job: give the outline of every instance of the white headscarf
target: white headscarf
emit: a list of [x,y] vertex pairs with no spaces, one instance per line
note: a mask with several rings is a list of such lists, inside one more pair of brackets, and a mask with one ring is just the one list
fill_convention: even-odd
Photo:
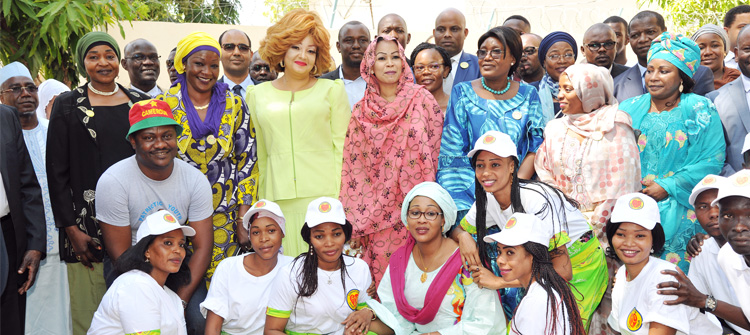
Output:
[[52,99],[54,97],[64,92],[71,91],[66,85],[61,82],[54,79],[48,79],[42,83],[39,87],[38,96],[39,103],[36,111],[39,120],[46,120],[46,108]]

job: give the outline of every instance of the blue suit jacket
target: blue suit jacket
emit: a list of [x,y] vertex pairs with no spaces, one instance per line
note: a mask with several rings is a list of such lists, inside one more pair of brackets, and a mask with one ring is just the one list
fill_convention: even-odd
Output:
[[[614,80],[614,94],[617,100],[620,102],[633,97],[644,94],[643,84],[641,74],[637,64],[632,67],[618,76]],[[693,78],[695,85],[692,92],[704,96],[708,93],[714,90],[713,74],[709,68],[701,65],[698,68]]]
[[[461,82],[474,80],[480,78],[480,73],[477,56],[470,54],[464,51],[458,63],[458,68],[453,82],[453,86]],[[459,65],[464,62],[470,65],[465,69]]]
[[713,101],[716,107],[724,128],[726,144],[726,162],[722,172],[722,176],[728,176],[742,169],[743,157],[741,151],[744,143],[745,137],[750,131],[750,108],[747,102],[744,86],[742,80],[742,76],[726,84],[719,89],[708,94],[707,97]]

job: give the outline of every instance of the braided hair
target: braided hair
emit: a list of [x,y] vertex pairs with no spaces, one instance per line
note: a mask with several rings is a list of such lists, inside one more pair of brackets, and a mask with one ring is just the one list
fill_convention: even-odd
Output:
[[[546,320],[548,329],[544,333],[555,330],[557,326],[557,322],[560,317],[556,306],[562,302],[564,315],[567,319],[571,329],[567,331],[567,326],[563,324],[563,334],[580,335],[586,335],[586,330],[582,322],[575,298],[567,283],[555,270],[552,264],[550,255],[547,246],[534,242],[527,242],[522,245],[526,251],[533,256],[530,281],[526,285],[527,289],[534,280],[547,292],[547,311]],[[520,334],[513,322],[511,326],[515,332]],[[559,295],[561,301],[558,303],[555,292]]]

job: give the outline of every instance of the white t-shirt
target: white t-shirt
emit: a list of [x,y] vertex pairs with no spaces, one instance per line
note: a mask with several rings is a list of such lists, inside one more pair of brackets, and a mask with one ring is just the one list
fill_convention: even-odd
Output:
[[302,281],[302,269],[304,257],[283,267],[279,272],[271,298],[268,303],[267,315],[282,318],[288,318],[286,330],[303,333],[342,335],[345,329],[341,322],[359,306],[371,299],[366,292],[372,281],[368,265],[361,259],[344,256],[347,274],[345,278],[345,288],[341,284],[341,269],[331,272],[317,269],[318,285],[316,292],[310,297],[300,298],[296,292],[298,288],[298,279]]
[[[554,292],[557,302],[556,306],[548,306],[548,298],[547,293],[543,287],[534,281],[529,287],[528,291],[519,304],[513,317],[511,326],[509,328],[509,334],[527,334],[550,335],[567,335],[571,333],[571,326],[560,297],[558,293]],[[552,329],[552,308],[556,308],[556,321],[554,331],[548,331]],[[546,320],[546,323],[541,321]]]
[[243,263],[246,254],[227,258],[220,262],[213,276],[206,300],[199,306],[204,318],[209,310],[223,318],[222,331],[233,335],[247,334],[258,335],[263,334],[266,315],[265,314],[271,292],[271,288],[275,278],[280,269],[290,263],[294,258],[279,254],[277,263],[273,270],[264,276],[256,277],[247,272]]
[[[563,219],[562,215],[558,209],[561,208],[560,200],[556,194],[554,189],[541,186],[537,184],[522,184],[520,188],[521,201],[526,213],[534,214],[542,221],[550,224],[546,226],[550,229],[550,236],[558,234],[565,231],[571,240],[567,244],[568,248],[585,233],[592,230],[586,219],[580,211],[565,200],[565,218],[567,221],[567,229],[561,224]],[[495,198],[491,193],[486,193],[487,199],[487,204],[486,225],[488,228],[492,226],[504,227],[505,224],[515,212],[512,205],[503,210]],[[464,218],[469,225],[476,226],[476,203],[474,203]],[[552,204],[552,209],[548,208],[547,200]]]
[[651,322],[656,322],[677,330],[677,334],[721,335],[722,329],[717,318],[711,314],[700,313],[699,309],[683,305],[665,305],[663,301],[674,300],[675,296],[657,294],[657,285],[663,282],[674,281],[674,277],[659,273],[663,270],[675,270],[676,265],[654,257],[649,257],[649,261],[636,278],[629,282],[626,278],[626,269],[624,265],[619,268],[616,277],[616,283],[612,291],[612,310],[608,320],[610,327],[624,335],[648,335]]
[[169,177],[164,180],[159,181],[148,178],[139,168],[134,155],[116,163],[106,170],[97,182],[96,203],[96,212],[98,220],[114,226],[131,226],[131,244],[136,245],[136,232],[145,218],[161,209],[166,209],[173,214],[181,225],[185,225],[187,221],[197,221],[206,219],[213,214],[213,199],[211,187],[205,175],[197,169],[175,157],[173,170]]
[[726,275],[736,295],[743,312],[746,318],[750,319],[750,270],[743,256],[736,253],[727,242],[718,253],[718,262],[721,268]]
[[132,270],[119,276],[105,294],[94,316],[87,334],[92,335],[120,335],[159,330],[161,334],[170,334],[183,335],[187,334],[182,304],[179,296],[168,288],[160,286],[150,275],[139,270]]
[[[718,256],[720,248],[714,238],[710,238],[703,243],[702,252],[691,261],[688,277],[694,286],[702,293],[711,295],[715,298],[735,306],[740,306],[739,301],[727,277],[722,270],[718,262]],[[727,322],[737,333],[744,335],[750,335],[750,331],[744,329],[731,323]]]

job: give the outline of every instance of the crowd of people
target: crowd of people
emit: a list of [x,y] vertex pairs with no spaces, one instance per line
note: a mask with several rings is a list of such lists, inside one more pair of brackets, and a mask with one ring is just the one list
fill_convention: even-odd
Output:
[[[247,33],[231,28],[216,38],[203,32],[188,33],[164,59],[171,87],[155,85],[162,68],[156,47],[146,39],[135,39],[122,48],[107,32],[88,32],[75,46],[76,65],[86,84],[71,89],[52,78],[40,83],[20,61],[0,67],[0,277],[0,334],[290,334],[542,334],[546,335],[619,334],[750,334],[750,103],[750,5],[738,5],[727,12],[722,26],[707,24],[689,36],[667,30],[662,14],[643,10],[629,20],[614,16],[588,27],[579,46],[567,31],[536,35],[527,19],[517,14],[479,36],[476,52],[463,44],[468,33],[464,14],[450,7],[437,15],[431,41],[419,43],[408,57],[404,50],[411,39],[405,20],[397,14],[384,15],[373,34],[362,22],[349,21],[340,28],[335,45],[343,59],[334,68],[328,31],[316,12],[294,9],[270,27],[255,52]],[[128,73],[130,88],[117,83],[120,66]],[[628,46],[638,59],[627,60]]]

